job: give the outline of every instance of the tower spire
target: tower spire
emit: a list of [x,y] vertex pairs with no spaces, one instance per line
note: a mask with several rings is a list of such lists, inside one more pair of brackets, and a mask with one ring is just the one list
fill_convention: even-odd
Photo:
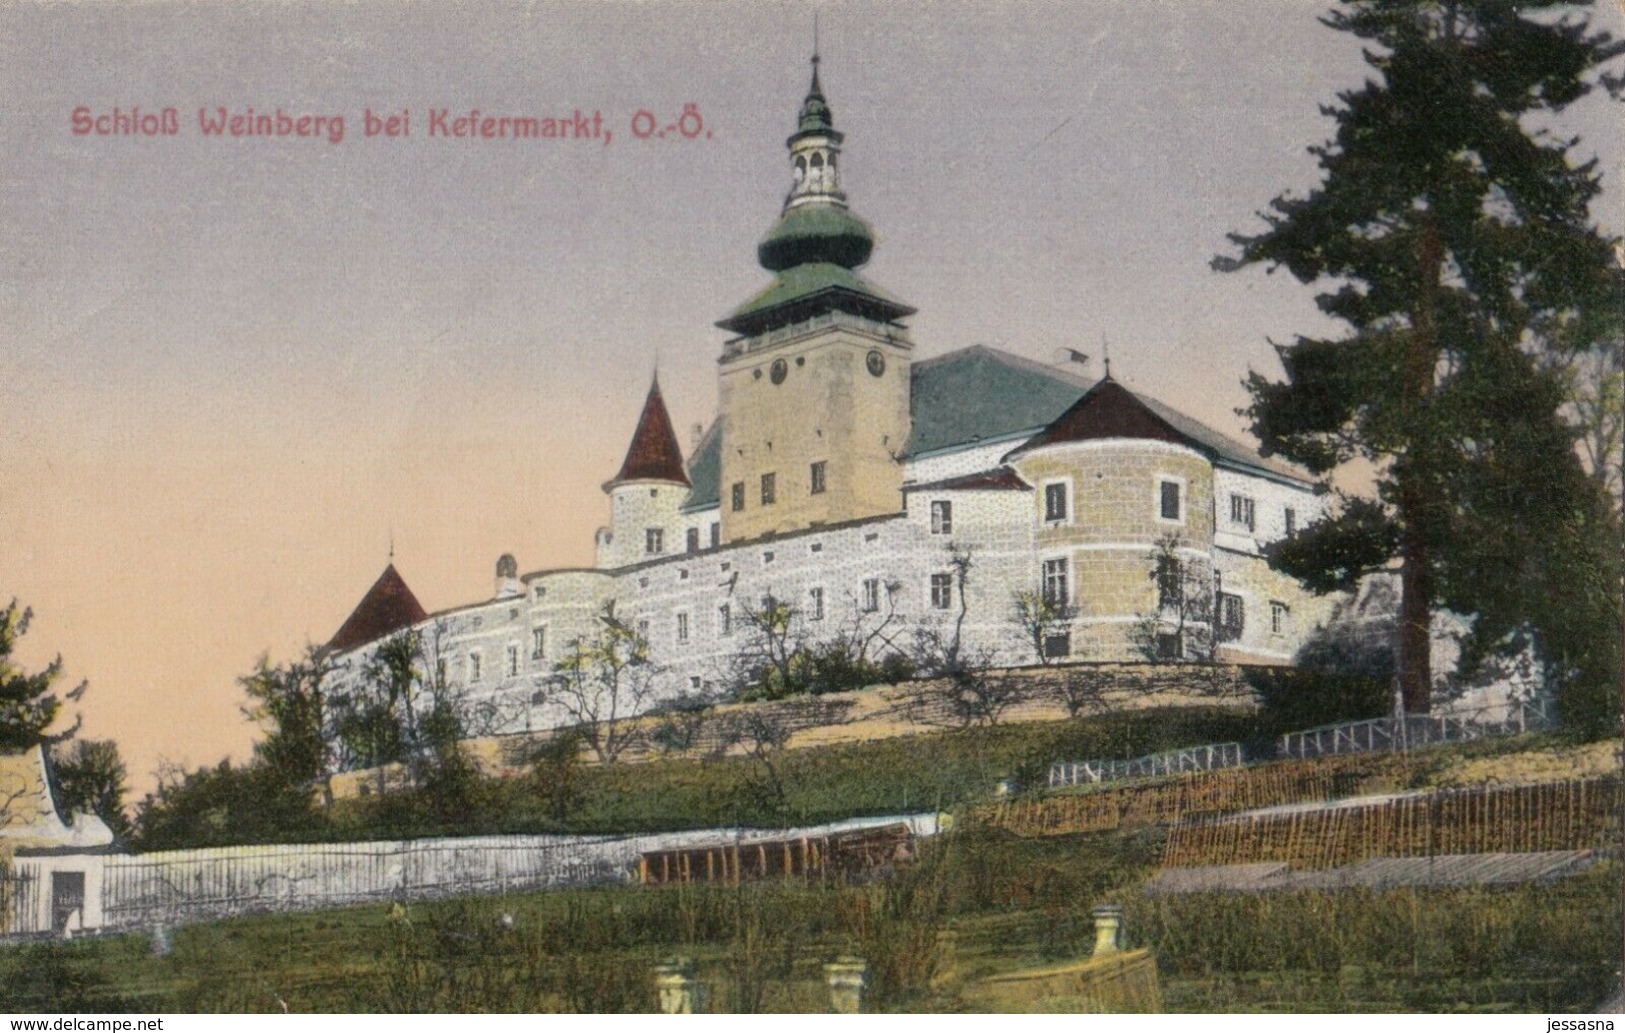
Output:
[[814,10],[814,37],[811,61],[812,71],[811,94],[821,94],[818,71],[820,62],[819,47],[818,12]]
[[624,482],[653,480],[671,482],[686,486],[690,484],[684,467],[681,452],[659,387],[657,371],[653,376],[644,407],[621,468],[615,477],[604,485],[606,491]]

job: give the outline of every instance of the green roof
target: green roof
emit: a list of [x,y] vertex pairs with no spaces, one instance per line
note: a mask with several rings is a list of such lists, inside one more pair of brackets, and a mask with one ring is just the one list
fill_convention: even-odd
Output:
[[761,265],[771,271],[784,271],[800,265],[826,262],[853,269],[866,264],[875,245],[872,229],[844,205],[827,200],[813,200],[786,208],[758,245],[758,258]]
[[682,507],[685,511],[700,510],[720,505],[720,419],[712,423],[689,458],[688,473],[691,489]]
[[914,456],[982,441],[994,441],[1037,431],[1065,412],[1088,388],[1090,381],[1067,372],[979,345],[912,365],[912,430],[905,453]]
[[[1012,447],[1043,430],[1064,414],[1096,383],[1061,367],[1049,366],[981,345],[912,364],[911,403],[912,430],[905,453],[909,457],[986,442],[1012,440]],[[1302,473],[1284,464],[1263,458],[1254,449],[1144,395],[1132,396],[1215,460],[1299,483],[1310,483]],[[693,487],[683,507],[695,511],[720,504],[720,424],[714,423],[690,459],[689,474]]]
[[768,287],[741,305],[716,325],[734,332],[749,335],[779,325],[795,322],[834,308],[885,321],[912,314],[915,310],[893,298],[849,269],[831,262],[813,262],[791,267],[778,273]]

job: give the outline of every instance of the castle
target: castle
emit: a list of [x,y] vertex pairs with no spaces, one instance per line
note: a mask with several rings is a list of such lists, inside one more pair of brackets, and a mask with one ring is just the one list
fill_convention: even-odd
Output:
[[[437,678],[496,715],[482,732],[542,729],[570,721],[548,692],[567,644],[596,634],[606,604],[644,639],[668,694],[715,685],[768,602],[785,607],[807,640],[887,618],[899,644],[913,628],[959,625],[966,644],[1000,665],[1064,662],[1192,657],[1192,629],[1205,631],[1209,659],[1285,664],[1325,605],[1268,567],[1260,548],[1320,515],[1322,500],[1305,476],[1110,378],[1097,381],[981,345],[919,361],[905,320],[916,311],[859,275],[875,240],[841,189],[841,144],[813,57],[812,83],[787,144],[792,183],[780,215],[757,249],[772,282],[724,318],[716,418],[685,460],[655,380],[620,468],[606,484],[610,524],[597,533],[595,566],[521,573],[511,554],[500,558],[490,600],[430,615],[390,565],[328,645],[342,683],[354,681],[375,644],[404,629],[419,628]],[[1060,615],[1036,636],[1013,615],[1023,594]],[[1182,581],[1209,587],[1202,613],[1177,615]]]

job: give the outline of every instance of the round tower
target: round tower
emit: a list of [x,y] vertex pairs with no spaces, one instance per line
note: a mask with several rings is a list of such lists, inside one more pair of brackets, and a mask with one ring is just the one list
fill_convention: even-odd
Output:
[[612,500],[610,526],[599,530],[597,538],[597,566],[612,568],[659,558],[684,547],[678,540],[681,525],[680,510],[691,486],[656,376],[652,380],[637,427],[619,472],[602,487]]

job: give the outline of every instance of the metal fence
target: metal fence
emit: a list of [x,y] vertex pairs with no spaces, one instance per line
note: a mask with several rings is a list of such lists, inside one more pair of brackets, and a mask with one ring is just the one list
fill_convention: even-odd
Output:
[[33,935],[50,931],[39,927],[39,896],[43,880],[39,872],[28,866],[14,862],[9,865],[0,865],[0,934],[11,936]]
[[1241,747],[1237,742],[1206,745],[1171,751],[1128,760],[1094,760],[1079,762],[1060,762],[1050,765],[1048,785],[1052,788],[1088,783],[1095,783],[1136,777],[1166,775],[1187,772],[1200,772],[1241,766],[1244,762]]
[[1286,734],[1277,743],[1277,756],[1301,759],[1348,753],[1400,751],[1438,744],[1514,734],[1550,727],[1553,723],[1544,698],[1472,711],[1431,714],[1413,714],[1339,723]]

